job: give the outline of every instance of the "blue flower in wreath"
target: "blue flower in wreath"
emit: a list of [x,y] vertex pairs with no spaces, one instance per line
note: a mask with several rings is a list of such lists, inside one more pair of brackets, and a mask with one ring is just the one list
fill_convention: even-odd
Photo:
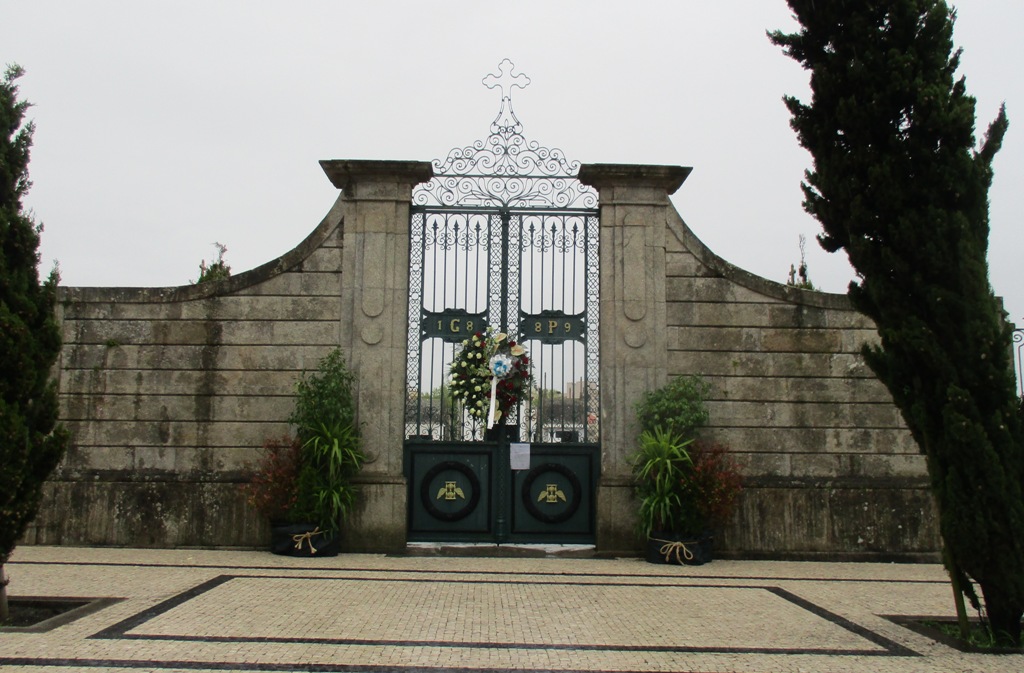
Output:
[[499,379],[506,379],[512,371],[513,363],[511,356],[504,354],[496,354],[490,358],[490,369],[494,376]]

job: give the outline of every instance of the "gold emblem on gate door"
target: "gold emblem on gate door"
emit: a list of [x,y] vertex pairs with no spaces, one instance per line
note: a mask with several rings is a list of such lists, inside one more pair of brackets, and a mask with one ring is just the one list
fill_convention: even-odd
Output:
[[455,500],[459,498],[465,499],[464,491],[458,486],[456,481],[446,481],[445,486],[440,489],[436,497],[439,501],[443,497],[444,500],[451,501]]
[[547,484],[547,488],[539,493],[537,500],[539,502],[543,501],[549,504],[557,504],[558,501],[567,502],[566,496],[563,491],[559,489],[557,484]]

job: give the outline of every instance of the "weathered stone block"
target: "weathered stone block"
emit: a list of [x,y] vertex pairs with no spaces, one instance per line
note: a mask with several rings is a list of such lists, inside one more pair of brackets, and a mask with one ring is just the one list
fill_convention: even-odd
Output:
[[755,329],[716,327],[702,327],[689,326],[677,328],[669,328],[668,335],[669,348],[673,350],[706,352],[707,351],[724,351],[731,352],[756,351],[761,350],[760,337],[760,331]]
[[843,379],[827,377],[757,377],[735,376],[705,376],[706,381],[712,386],[712,397],[717,399],[742,401],[752,403],[763,402],[772,403],[784,401],[793,402],[816,402],[842,404],[861,403],[875,403],[892,404],[891,397],[886,388],[876,379],[859,378],[853,379]]
[[77,369],[98,371],[108,369],[145,371],[150,370],[263,370],[294,371],[296,376],[302,371],[314,368],[327,350],[322,346],[292,346],[257,344],[253,345],[242,345],[232,348],[213,348],[203,345],[159,345],[149,344],[139,345],[65,344],[60,367],[65,370]]
[[668,353],[668,364],[670,375],[700,374],[706,376],[787,377],[828,377],[843,378],[872,377],[872,374],[859,356],[842,353],[782,353],[748,352],[684,351],[675,350]]
[[705,434],[737,451],[754,452],[823,453],[856,453],[909,454],[916,453],[917,449],[908,431],[898,428],[881,428],[866,430],[855,428],[778,428],[718,426],[713,418]]
[[773,306],[762,302],[754,303],[733,303],[725,304],[714,302],[678,301],[668,303],[668,325],[682,328],[693,327],[765,327],[772,324],[771,318]]
[[356,508],[345,523],[342,533],[342,547],[345,551],[364,553],[391,553],[404,551],[406,546],[407,487],[404,479],[383,477],[372,478],[363,476],[355,481],[361,492]]
[[667,236],[669,243],[666,255],[666,277],[692,277],[707,276],[712,272],[690,252],[684,249],[675,237]]
[[847,486],[780,481],[777,485],[748,487],[743,491],[735,520],[716,537],[716,547],[727,553],[750,557],[826,559],[883,558],[936,561],[939,542],[936,513],[930,491],[919,481],[877,480],[874,484]]
[[332,247],[334,248],[319,248],[301,262],[298,270],[304,273],[338,273],[342,272],[342,252],[340,248]]
[[724,278],[667,278],[666,283],[666,301],[687,301],[733,303],[775,303],[773,299]]
[[710,400],[707,405],[715,426],[776,428],[805,427],[852,428],[888,428],[899,427],[899,416],[892,404],[838,403],[829,401],[813,402],[795,402],[787,401],[763,402]]
[[787,452],[769,452],[765,451],[755,452],[747,452],[740,449],[732,448],[731,454],[740,468],[742,474],[747,477],[755,477],[769,475],[787,477],[792,475],[792,467],[791,462],[794,454]]
[[263,283],[244,288],[237,293],[238,296],[259,296],[263,295],[287,297],[325,297],[336,298],[339,294],[342,281],[341,274],[336,272],[317,272],[307,271],[300,273],[286,273],[272,278]]
[[237,483],[125,482],[89,481],[60,482],[50,481],[44,487],[41,513],[25,535],[25,541],[33,544],[104,545],[146,547],[254,547],[266,544],[265,524],[248,505]]
[[634,486],[627,481],[603,480],[598,487],[596,496],[597,512],[596,548],[599,553],[610,556],[633,555],[640,549],[640,543],[636,531],[638,505],[634,495]]
[[814,353],[816,352],[831,353],[839,351],[842,341],[840,333],[836,330],[803,327],[790,329],[767,329],[761,330],[761,348],[766,351]]
[[800,304],[793,305],[774,305],[769,307],[767,313],[768,324],[773,327],[781,328],[808,329],[819,329],[829,327],[834,329],[842,328],[832,323],[845,321],[844,311]]
[[145,422],[111,420],[100,423],[69,424],[69,429],[75,438],[84,445],[115,446],[142,446],[257,447],[262,445],[265,438],[279,436],[288,429],[285,423],[270,421],[234,422],[199,422],[192,420],[172,420]]
[[293,394],[297,371],[235,371],[152,369],[103,369],[81,370],[69,369],[61,373],[61,392],[69,394],[98,395],[160,396],[165,395],[200,395],[220,391],[229,391],[234,395],[250,395],[289,396]]

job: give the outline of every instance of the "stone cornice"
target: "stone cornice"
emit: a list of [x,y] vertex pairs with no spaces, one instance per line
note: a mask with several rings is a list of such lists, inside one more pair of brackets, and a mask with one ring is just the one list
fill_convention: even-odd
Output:
[[433,169],[430,162],[418,161],[356,160],[321,160],[319,163],[334,186],[343,190],[351,189],[351,183],[367,180],[377,182],[393,181],[414,185],[430,180],[433,175]]
[[662,189],[669,195],[675,193],[691,172],[693,168],[670,165],[608,164],[582,164],[578,173],[578,180],[583,184],[595,187],[600,190],[606,187],[617,186],[650,187]]

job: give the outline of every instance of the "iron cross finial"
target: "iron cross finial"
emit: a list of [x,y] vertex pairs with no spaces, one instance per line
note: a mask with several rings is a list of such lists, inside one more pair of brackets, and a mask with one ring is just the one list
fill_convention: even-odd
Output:
[[487,88],[492,89],[498,87],[502,89],[502,100],[511,99],[512,89],[516,87],[525,88],[532,82],[527,75],[520,73],[512,76],[512,72],[515,67],[513,63],[510,59],[506,58],[499,65],[499,75],[489,74],[483,78],[482,82]]

